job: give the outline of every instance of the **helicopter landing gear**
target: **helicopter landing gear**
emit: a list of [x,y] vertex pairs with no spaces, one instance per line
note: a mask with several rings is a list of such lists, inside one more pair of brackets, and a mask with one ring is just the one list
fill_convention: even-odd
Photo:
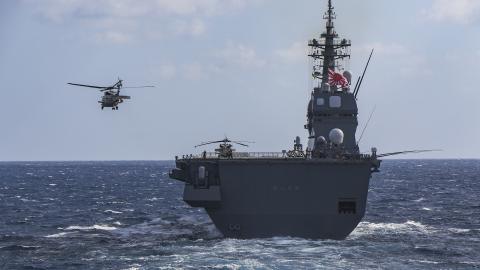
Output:
[[118,106],[117,107],[116,105],[115,110],[118,110]]
[[104,110],[104,108],[105,107],[101,106],[101,109]]

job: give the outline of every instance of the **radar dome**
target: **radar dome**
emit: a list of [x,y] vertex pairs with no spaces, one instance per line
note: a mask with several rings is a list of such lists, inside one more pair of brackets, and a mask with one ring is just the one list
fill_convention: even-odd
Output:
[[344,134],[342,130],[338,128],[334,128],[336,129],[332,129],[329,134],[329,138],[332,143],[338,145],[342,144],[344,139]]
[[343,75],[348,81],[350,85],[351,83],[352,75],[350,71],[344,71],[343,74]]
[[326,145],[327,143],[327,141],[324,136],[319,136],[317,139],[316,143],[320,145]]

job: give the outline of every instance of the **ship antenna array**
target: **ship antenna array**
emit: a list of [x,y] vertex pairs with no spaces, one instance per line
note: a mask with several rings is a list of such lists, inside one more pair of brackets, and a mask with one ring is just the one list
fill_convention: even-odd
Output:
[[340,39],[334,28],[334,20],[337,18],[331,0],[328,1],[328,9],[323,17],[326,21],[326,31],[321,34],[319,38],[315,38],[309,41],[308,46],[311,47],[311,51],[308,56],[313,58],[313,70],[312,75],[313,79],[319,82],[327,83],[328,81],[330,71],[342,67],[341,60],[350,59],[350,50],[351,44],[350,40],[344,39]]
[[357,97],[359,91],[365,75],[369,65],[371,59],[374,51],[374,49],[372,49],[372,50],[369,57],[366,65],[362,75],[357,82],[356,86],[353,93],[355,98]]

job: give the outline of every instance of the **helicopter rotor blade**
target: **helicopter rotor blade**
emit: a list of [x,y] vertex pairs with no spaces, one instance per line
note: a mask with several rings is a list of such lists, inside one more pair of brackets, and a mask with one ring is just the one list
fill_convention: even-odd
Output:
[[208,142],[204,142],[200,144],[195,146],[195,148],[202,146],[211,144],[220,143],[224,142],[224,140],[220,140],[222,141],[214,141]]
[[415,150],[403,151],[388,153],[380,154],[376,156],[380,158],[382,157],[395,156],[395,155],[410,154],[421,153],[432,152],[443,151],[438,149],[436,150]]
[[[103,89],[108,89],[112,87],[109,87],[96,86],[88,85],[80,84],[72,83],[67,83],[67,84],[75,86],[88,87],[88,88]],[[100,90],[103,91],[105,90]]]
[[249,145],[242,143],[234,141],[230,141],[233,143],[247,147],[249,147]]

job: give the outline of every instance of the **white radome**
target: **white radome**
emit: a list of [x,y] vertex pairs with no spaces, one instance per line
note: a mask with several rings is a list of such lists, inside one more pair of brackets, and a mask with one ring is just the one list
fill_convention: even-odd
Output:
[[342,130],[338,128],[335,128],[331,130],[329,134],[329,138],[332,143],[338,145],[342,144],[344,139],[344,134]]

